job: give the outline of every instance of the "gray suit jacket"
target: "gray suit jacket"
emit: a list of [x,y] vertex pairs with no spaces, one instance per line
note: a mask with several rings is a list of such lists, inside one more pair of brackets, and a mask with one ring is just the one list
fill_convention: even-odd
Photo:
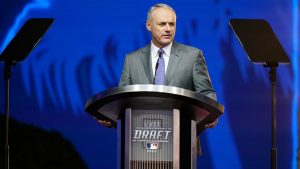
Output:
[[[181,44],[174,42],[173,43],[170,56],[166,74],[166,81],[165,85],[178,87],[194,91],[212,98],[216,100],[216,95],[212,87],[209,74],[207,68],[204,57],[199,49]],[[131,53],[126,56],[122,73],[119,84],[119,86],[131,85],[138,84],[153,84],[152,62],[151,63],[150,50],[151,44],[149,44],[145,47]]]

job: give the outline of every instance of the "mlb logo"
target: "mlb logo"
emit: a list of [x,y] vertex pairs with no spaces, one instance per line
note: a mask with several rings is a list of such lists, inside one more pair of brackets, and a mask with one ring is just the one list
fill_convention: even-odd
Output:
[[146,143],[146,149],[149,150],[157,150],[159,148],[159,144],[157,143]]

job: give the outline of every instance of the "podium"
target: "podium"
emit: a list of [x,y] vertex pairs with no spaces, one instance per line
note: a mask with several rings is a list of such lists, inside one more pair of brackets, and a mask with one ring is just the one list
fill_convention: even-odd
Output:
[[118,135],[118,150],[119,154],[118,163],[118,169],[196,169],[197,147],[197,137],[204,129],[204,125],[217,119],[224,111],[224,107],[216,101],[212,99],[189,90],[175,87],[158,85],[130,85],[111,89],[104,91],[93,96],[88,100],[85,106],[85,111],[98,119],[111,121],[113,127],[117,127]]

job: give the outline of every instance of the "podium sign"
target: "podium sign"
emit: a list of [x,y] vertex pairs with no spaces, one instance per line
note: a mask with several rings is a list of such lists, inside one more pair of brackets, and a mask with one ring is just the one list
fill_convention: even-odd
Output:
[[[174,140],[179,140],[173,137],[177,136],[178,138],[179,128],[174,128],[174,118],[179,119],[179,111],[153,110],[135,110],[130,108],[126,110],[125,121],[125,125],[131,127],[127,131],[131,132],[124,135],[128,135],[128,142],[125,141],[125,146],[130,155],[128,159],[130,162],[128,168],[135,169],[140,169],[152,167],[153,168],[159,168],[161,167],[166,169],[173,168],[173,164],[176,159],[174,159],[173,155],[176,154],[179,149],[179,143],[174,144]],[[175,131],[178,134],[174,134]]]
[[196,169],[197,145],[197,137],[204,129],[204,124],[213,121],[223,113],[224,107],[215,101],[209,98],[188,90],[169,86],[149,85],[132,85],[108,90],[97,94],[89,99],[86,105],[86,111],[98,119],[110,120],[112,124],[118,128],[118,146],[119,150],[118,169],[124,169]]

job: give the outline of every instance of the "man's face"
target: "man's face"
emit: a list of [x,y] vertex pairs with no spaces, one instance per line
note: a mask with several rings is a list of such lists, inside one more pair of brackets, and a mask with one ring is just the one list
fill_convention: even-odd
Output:
[[152,12],[152,16],[150,20],[147,20],[146,25],[147,29],[152,33],[152,42],[159,48],[166,46],[172,42],[174,38],[176,29],[176,16],[174,12],[172,10],[165,8],[160,7],[156,9]]

